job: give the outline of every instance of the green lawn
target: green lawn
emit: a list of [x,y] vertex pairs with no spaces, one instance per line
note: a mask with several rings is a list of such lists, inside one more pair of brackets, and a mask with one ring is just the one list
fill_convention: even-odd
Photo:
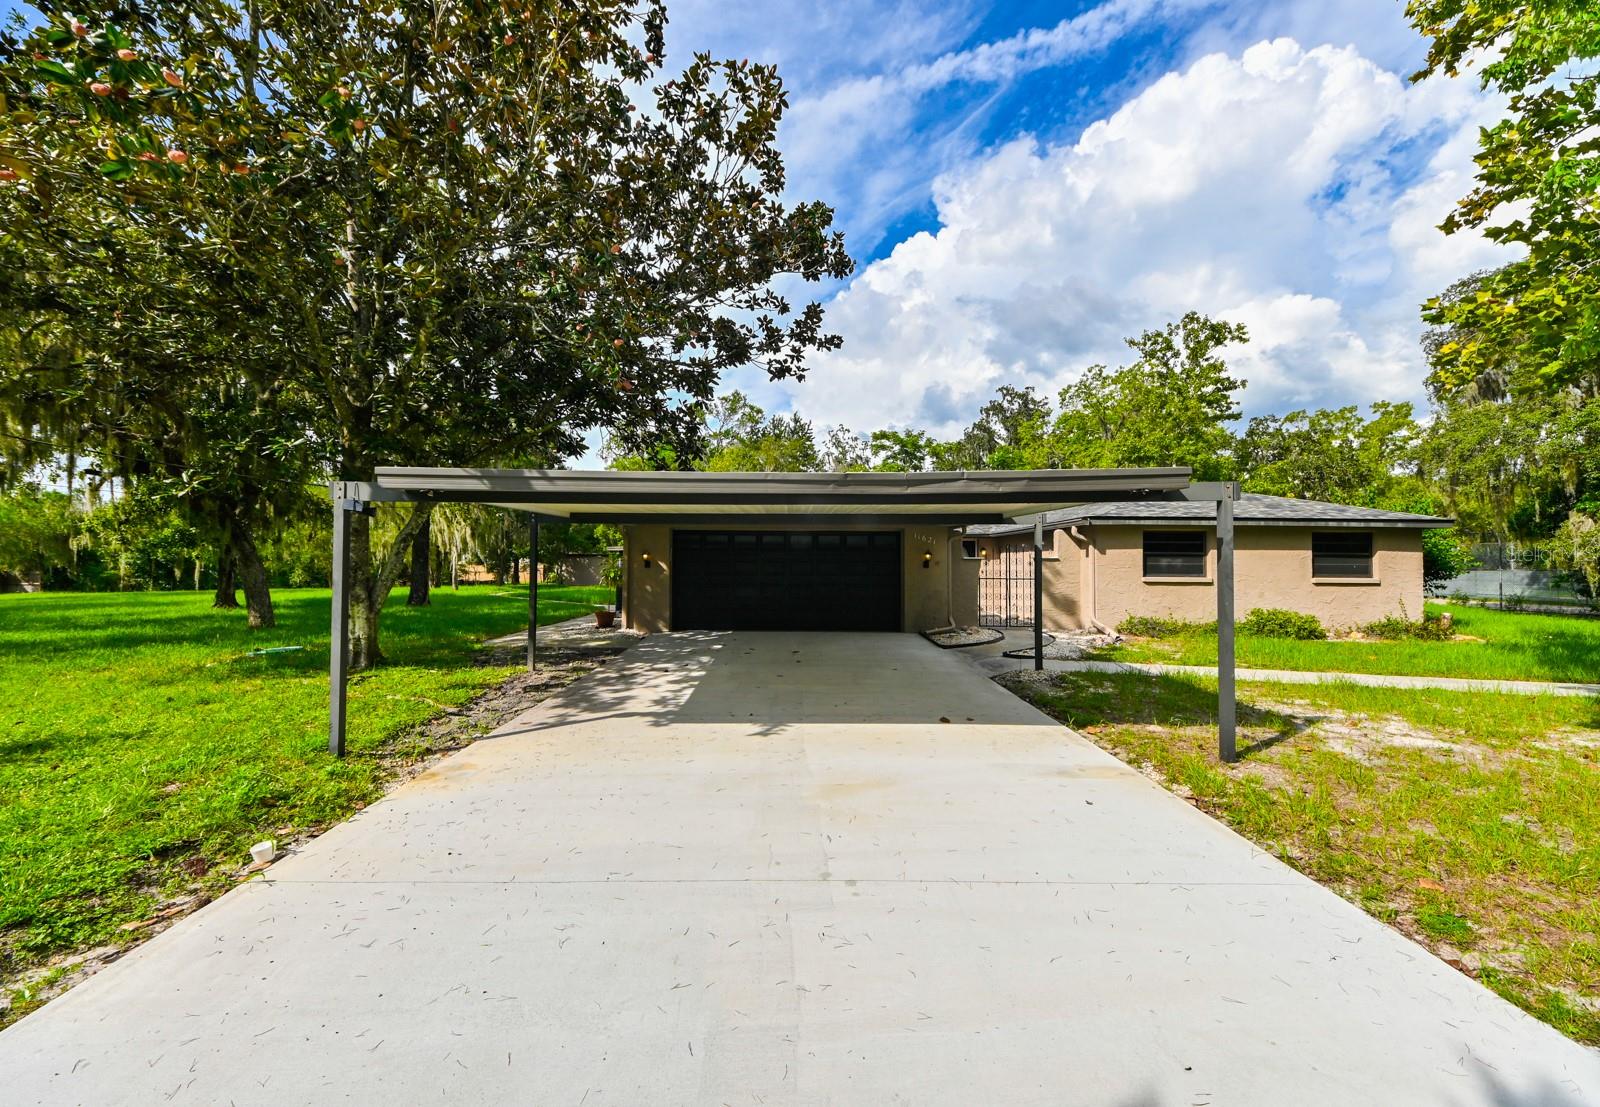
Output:
[[[329,591],[277,590],[278,628],[252,633],[242,611],[213,611],[208,593],[0,595],[0,917],[0,978],[7,979],[55,953],[118,940],[122,923],[144,918],[161,896],[196,884],[219,883],[246,858],[250,842],[338,820],[378,793],[384,768],[371,752],[388,738],[503,679],[512,670],[474,665],[475,642],[526,625],[526,588],[435,590],[431,608],[406,608],[398,591],[382,616],[385,666],[350,683],[349,758],[339,762],[326,754]],[[540,623],[580,616],[614,595],[607,587],[540,589]],[[302,651],[251,657],[254,648],[302,644]]]
[[[1600,682],[1600,618],[1509,612],[1454,605],[1428,605],[1428,611],[1448,611],[1454,616],[1458,637],[1448,642],[1339,640],[1305,641],[1238,636],[1236,657],[1239,667],[1290,670],[1439,676],[1469,678]],[[1154,639],[1133,638],[1095,655],[1106,659],[1214,666],[1217,661],[1215,634],[1195,631],[1168,638]]]
[[1580,1041],[1600,1046],[1600,701],[1588,698],[1439,692],[1333,685],[1242,684],[1240,762],[1228,766],[1216,761],[1215,681],[1139,674],[1056,674],[1041,682],[1010,675],[1004,682],[1134,766],[1146,767],[1172,788],[1277,856],[1472,971],[1497,992]]

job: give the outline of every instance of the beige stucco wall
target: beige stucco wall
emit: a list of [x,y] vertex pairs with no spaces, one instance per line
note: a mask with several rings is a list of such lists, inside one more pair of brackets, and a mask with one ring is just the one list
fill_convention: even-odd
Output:
[[[903,597],[903,631],[921,631],[951,625],[950,585],[955,564],[960,558],[960,544],[952,545],[950,527],[932,527],[910,527],[902,529],[902,555],[904,560],[902,577]],[[933,555],[924,569],[924,552]]]
[[[623,622],[626,627],[650,633],[670,630],[670,610],[672,559],[671,527],[662,525],[632,525],[624,528],[624,581]],[[650,554],[651,564],[647,569],[643,564],[643,555]]]
[[[1403,608],[1416,618],[1423,607],[1421,532],[1408,528],[1373,528],[1374,574],[1371,580],[1325,582],[1312,580],[1311,536],[1314,528],[1239,525],[1236,529],[1235,608],[1241,619],[1253,608],[1282,608],[1313,614],[1329,629],[1367,623]],[[1198,622],[1216,618],[1215,572],[1216,556],[1214,533],[1208,532],[1208,577],[1202,581],[1152,581],[1142,577],[1142,532],[1147,529],[1178,529],[1131,526],[1098,526],[1086,529],[1092,545],[1093,617],[1112,628],[1129,615],[1170,616]]]
[[[737,526],[738,530],[898,530],[901,535],[902,563],[902,630],[922,631],[951,623],[951,580],[958,582],[955,596],[972,611],[971,622],[976,622],[976,569],[962,559],[959,543],[951,543],[952,531],[945,526],[888,528],[867,526],[855,527],[844,524],[793,528],[777,524],[766,526]],[[624,527],[624,625],[644,632],[663,632],[671,629],[672,526],[642,524]],[[643,554],[649,552],[653,566],[643,567]],[[924,552],[932,555],[924,569]],[[714,527],[682,529],[724,529]]]
[[958,541],[952,549],[953,559],[951,564],[953,585],[952,622],[958,626],[973,626],[979,623],[979,579],[980,561],[975,558],[966,558],[961,552],[961,548]]

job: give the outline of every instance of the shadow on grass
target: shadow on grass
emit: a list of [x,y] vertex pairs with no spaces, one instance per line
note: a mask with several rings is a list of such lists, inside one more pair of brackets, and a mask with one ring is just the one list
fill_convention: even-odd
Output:
[[[121,593],[48,593],[0,598],[0,650],[15,661],[93,663],[96,655],[120,664],[141,651],[175,648],[211,664],[229,663],[229,676],[326,671],[331,595],[327,589],[279,589],[273,594],[277,626],[262,630],[250,630],[244,610],[213,610],[209,593],[179,592]],[[460,664],[464,654],[485,637],[526,625],[526,591],[484,587],[435,593],[436,602],[424,608],[407,607],[395,592],[383,611],[380,624],[386,661],[392,664],[431,667]],[[540,625],[582,615],[592,610],[594,589],[540,589]],[[259,657],[248,657],[250,650],[291,645],[304,646],[303,651]]]
[[10,737],[0,733],[0,756],[14,763],[35,762],[58,762],[64,758],[73,759],[93,755],[96,748],[107,744],[119,746],[140,740],[145,736],[139,728],[102,728],[91,731],[52,730],[47,733]]
[[[1029,698],[1052,716],[1072,727],[1131,725],[1214,728],[1219,724],[1216,685],[1176,675],[1131,672],[1123,674],[1076,673],[1062,674],[1051,689],[1026,688]],[[1241,759],[1260,753],[1309,730],[1321,717],[1315,714],[1298,715],[1256,706],[1242,698],[1238,703],[1239,734],[1236,752]]]
[[1517,642],[1497,642],[1497,648],[1509,655],[1528,657],[1528,671],[1558,674],[1547,678],[1557,680],[1592,681],[1600,678],[1600,663],[1600,637],[1592,627],[1569,630],[1557,629]]

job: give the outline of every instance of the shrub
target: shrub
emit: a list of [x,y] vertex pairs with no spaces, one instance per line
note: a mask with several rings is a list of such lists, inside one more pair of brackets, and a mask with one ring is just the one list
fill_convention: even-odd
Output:
[[1327,638],[1327,632],[1316,617],[1304,613],[1283,609],[1264,609],[1258,608],[1250,611],[1239,625],[1241,632],[1252,636],[1272,638],[1302,640],[1320,640]]
[[1402,615],[1392,614],[1365,625],[1361,629],[1368,636],[1384,640],[1396,640],[1410,637],[1410,622]]
[[1401,613],[1387,616],[1363,627],[1363,632],[1372,637],[1387,640],[1413,639],[1431,641],[1449,640],[1454,637],[1453,618],[1450,614],[1425,614],[1421,620],[1410,620],[1402,607]]
[[1445,582],[1458,577],[1478,567],[1479,562],[1470,543],[1453,528],[1425,530],[1422,535],[1424,584],[1427,595],[1437,595]]
[[1136,615],[1130,615],[1120,622],[1116,629],[1121,635],[1135,637],[1165,638],[1200,633],[1215,633],[1215,622],[1207,623],[1193,622],[1172,617]]
[[1452,615],[1447,614],[1425,614],[1421,620],[1414,625],[1413,636],[1419,639],[1437,641],[1449,640],[1455,636]]

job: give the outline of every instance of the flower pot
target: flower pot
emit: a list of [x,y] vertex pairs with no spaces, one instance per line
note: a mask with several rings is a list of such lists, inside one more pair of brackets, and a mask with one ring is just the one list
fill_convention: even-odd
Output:
[[610,609],[597,609],[594,613],[597,628],[605,629],[614,627],[616,616],[616,612]]

